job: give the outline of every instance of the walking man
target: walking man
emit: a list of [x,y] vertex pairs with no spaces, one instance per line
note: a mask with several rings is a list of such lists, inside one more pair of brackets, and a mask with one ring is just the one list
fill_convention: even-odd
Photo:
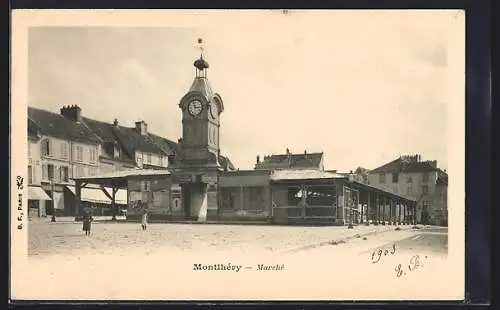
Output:
[[85,235],[88,236],[90,236],[91,228],[91,223],[93,219],[91,214],[90,211],[86,211],[83,217],[83,230],[85,231]]

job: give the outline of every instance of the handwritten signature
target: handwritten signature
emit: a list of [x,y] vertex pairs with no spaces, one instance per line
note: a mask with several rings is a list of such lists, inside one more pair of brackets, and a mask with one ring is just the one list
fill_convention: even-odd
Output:
[[380,248],[376,250],[372,253],[371,260],[372,258],[372,263],[378,263],[381,259],[383,256],[394,255],[396,252],[396,245],[394,244],[389,248]]
[[[410,272],[420,269],[424,267],[423,261],[419,255],[415,255],[410,258],[410,260],[407,269]],[[398,264],[395,268],[396,276],[399,277],[406,275],[406,268],[402,268],[402,264]],[[427,256],[425,256],[424,259],[427,259]]]

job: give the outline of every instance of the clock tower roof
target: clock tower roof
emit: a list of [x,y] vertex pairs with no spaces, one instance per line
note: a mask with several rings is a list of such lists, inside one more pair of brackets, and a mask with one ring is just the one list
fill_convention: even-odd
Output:
[[197,92],[201,93],[208,102],[210,102],[214,96],[214,93],[209,82],[207,78],[203,77],[196,77],[193,82],[189,90],[189,93],[193,92]]

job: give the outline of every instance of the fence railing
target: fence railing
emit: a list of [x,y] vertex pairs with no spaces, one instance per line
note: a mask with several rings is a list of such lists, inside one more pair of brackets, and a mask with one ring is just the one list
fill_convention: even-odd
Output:
[[275,206],[272,214],[280,214],[281,216],[285,215],[291,218],[333,218],[336,216],[335,212],[335,208],[332,206],[307,206],[303,207],[297,206]]

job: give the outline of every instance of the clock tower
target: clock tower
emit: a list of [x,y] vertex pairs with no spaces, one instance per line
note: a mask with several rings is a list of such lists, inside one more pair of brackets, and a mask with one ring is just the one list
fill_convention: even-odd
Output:
[[224,108],[221,96],[213,92],[207,77],[208,62],[202,56],[193,63],[196,69],[196,76],[189,90],[181,100],[179,106],[182,112],[182,153],[181,162],[190,165],[211,166],[209,167],[219,166],[218,157],[220,151],[219,144],[220,115]]
[[[213,91],[207,77],[207,72],[209,65],[201,53],[200,57],[194,61],[195,73],[195,78],[189,90],[181,99],[179,105],[182,115],[182,137],[179,141],[180,153],[172,170],[172,180],[180,185],[182,194],[182,203],[186,218],[201,221],[216,215],[218,206],[217,191],[218,175],[222,168],[219,162],[219,156],[220,152],[219,141],[220,114],[225,110],[221,96]],[[199,38],[200,48],[203,51]]]

